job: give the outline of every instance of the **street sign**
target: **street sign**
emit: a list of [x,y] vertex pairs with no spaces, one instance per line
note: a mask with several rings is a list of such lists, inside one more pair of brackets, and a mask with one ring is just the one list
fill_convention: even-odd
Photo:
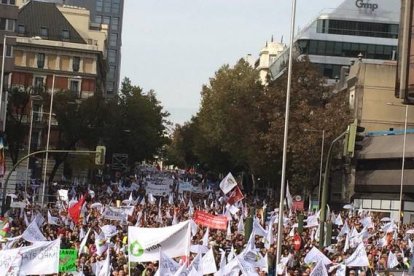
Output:
[[128,154],[114,153],[112,156],[112,169],[115,170],[119,170],[123,171],[127,169],[128,167]]

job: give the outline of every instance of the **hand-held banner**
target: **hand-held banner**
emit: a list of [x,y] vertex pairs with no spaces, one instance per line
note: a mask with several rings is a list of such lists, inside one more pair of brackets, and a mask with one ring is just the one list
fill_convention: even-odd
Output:
[[160,250],[171,258],[189,255],[190,242],[191,238],[191,230],[189,221],[185,221],[172,226],[159,228],[150,228],[130,227],[128,228],[129,256],[129,261],[134,262],[140,262],[157,261],[160,257]]
[[227,228],[227,217],[225,216],[216,216],[203,211],[195,211],[194,216],[193,214],[193,219],[196,223],[212,229],[226,230]]

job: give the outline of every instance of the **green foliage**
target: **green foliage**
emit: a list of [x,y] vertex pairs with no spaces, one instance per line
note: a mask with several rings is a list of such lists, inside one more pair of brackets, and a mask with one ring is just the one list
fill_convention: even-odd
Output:
[[[235,173],[245,171],[252,175],[260,176],[264,183],[269,183],[274,187],[279,185],[283,145],[285,107],[287,78],[286,74],[264,87],[260,84],[258,72],[248,65],[243,59],[233,67],[226,65],[220,68],[210,80],[208,85],[203,86],[201,106],[198,114],[190,122],[176,128],[168,149],[170,162],[182,165],[201,163],[205,168],[220,173],[226,173],[230,170]],[[326,147],[334,137],[346,128],[349,116],[347,101],[345,95],[332,94],[331,87],[327,86],[325,80],[308,60],[294,61],[291,94],[287,175],[293,194],[311,190],[317,183],[319,176],[319,169],[322,129],[326,132]],[[305,129],[318,130],[306,133]]]

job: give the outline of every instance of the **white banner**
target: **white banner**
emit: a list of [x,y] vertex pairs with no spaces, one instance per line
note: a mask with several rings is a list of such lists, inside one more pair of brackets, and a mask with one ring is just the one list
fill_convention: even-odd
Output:
[[[17,271],[16,266],[20,263],[19,275],[41,275],[58,273],[59,267],[60,238],[50,242],[38,242],[34,245],[8,250],[4,250],[0,251],[0,275],[9,275],[8,271],[12,270]],[[21,260],[17,256],[21,255]]]
[[180,182],[178,187],[178,191],[179,193],[188,192],[193,192],[194,188],[192,184],[189,182]]
[[22,234],[22,238],[29,242],[46,241],[46,239],[40,230],[36,222],[36,220],[33,220]]
[[173,276],[175,273],[180,267],[180,265],[175,261],[169,257],[161,251],[160,254],[159,268],[156,274],[156,275],[163,276]]
[[221,181],[220,185],[220,189],[224,192],[222,193],[226,194],[232,190],[233,188],[237,186],[237,182],[236,181],[231,173],[230,173]]
[[160,248],[168,256],[172,258],[189,255],[189,251],[191,235],[191,230],[189,220],[172,226],[160,228],[150,228],[128,227],[128,235],[129,261],[136,262],[146,262],[159,260],[160,254],[159,255]]
[[157,196],[167,196],[171,191],[170,185],[162,183],[158,185],[151,182],[148,182],[146,189],[147,194],[151,193],[152,195]]
[[127,218],[125,213],[122,209],[118,208],[113,208],[107,207],[104,212],[103,215],[104,218],[110,220],[114,220],[123,221]]

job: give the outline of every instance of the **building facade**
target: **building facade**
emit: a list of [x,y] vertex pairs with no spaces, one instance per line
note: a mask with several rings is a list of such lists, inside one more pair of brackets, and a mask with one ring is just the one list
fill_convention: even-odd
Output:
[[[311,62],[317,66],[325,77],[332,81],[340,78],[341,70],[341,66],[349,66],[351,62],[356,60],[360,54],[367,62],[380,64],[385,61],[396,60],[397,56],[398,33],[400,13],[400,0],[374,0],[369,2],[361,0],[345,0],[342,4],[335,9],[331,11],[322,12],[318,17],[296,35],[294,45],[295,56],[308,55]],[[270,73],[272,78],[276,78],[284,72],[288,59],[289,50],[287,49],[279,55],[270,67]]]
[[[16,33],[15,33],[18,14],[18,7],[16,4],[15,0],[5,0],[0,2],[0,54],[3,62],[4,59],[4,68],[1,62],[0,65],[1,74],[0,78],[3,77],[0,84],[2,91],[0,90],[2,94],[0,105],[0,121],[1,130],[3,131],[4,120],[5,102],[6,97],[5,92],[10,83],[11,73],[14,67],[13,54],[13,47],[15,43],[15,39]],[[6,48],[5,55],[3,58],[3,49]],[[4,42],[6,42],[6,46],[4,46]]]

